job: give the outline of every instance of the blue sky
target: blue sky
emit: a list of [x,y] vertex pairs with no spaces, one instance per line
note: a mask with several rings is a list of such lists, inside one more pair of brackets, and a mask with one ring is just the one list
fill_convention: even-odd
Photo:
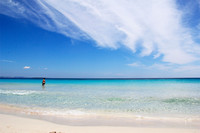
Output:
[[49,77],[72,78],[132,78],[165,77],[200,77],[200,0],[194,0],[190,1],[186,0],[163,0],[159,1],[153,0],[148,1],[144,0],[139,1],[135,0],[130,1],[120,0],[116,1],[112,0],[99,0],[95,1],[69,0],[45,0],[28,1],[24,0],[0,0],[0,76],[6,76],[13,77],[17,76],[34,77]]

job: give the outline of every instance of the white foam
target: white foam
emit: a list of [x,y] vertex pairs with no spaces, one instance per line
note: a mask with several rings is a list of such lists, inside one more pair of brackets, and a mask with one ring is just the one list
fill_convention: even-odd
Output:
[[89,113],[79,110],[58,110],[54,109],[56,110],[48,109],[50,110],[46,109],[32,108],[34,109],[30,109],[26,111],[28,112],[26,113],[31,114],[43,115],[46,116],[44,115],[51,116],[82,116],[91,115],[91,113]]
[[28,94],[39,93],[37,91],[27,90],[0,90],[0,94],[7,94],[20,95],[30,95]]

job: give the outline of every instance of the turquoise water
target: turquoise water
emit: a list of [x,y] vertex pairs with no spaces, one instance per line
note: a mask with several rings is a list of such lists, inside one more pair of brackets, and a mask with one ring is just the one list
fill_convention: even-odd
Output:
[[200,79],[159,79],[117,80],[78,80],[56,79],[46,79],[46,84],[44,89],[41,84],[42,79],[0,79],[0,104],[13,105],[20,107],[36,108],[52,110],[60,111],[67,110],[73,110],[85,112],[102,113],[116,113],[136,115],[155,116],[187,117],[198,118],[200,117]]

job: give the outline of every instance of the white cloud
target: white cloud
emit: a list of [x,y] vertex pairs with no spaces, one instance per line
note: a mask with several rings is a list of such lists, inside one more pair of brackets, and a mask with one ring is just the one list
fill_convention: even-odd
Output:
[[89,0],[45,0],[47,1],[39,0],[29,3],[25,0],[22,3],[10,0],[9,1],[3,0],[0,3],[6,10],[0,10],[1,13],[12,16],[23,17],[29,20],[43,28],[51,31],[55,31],[71,37],[79,39],[83,38],[92,39],[97,42],[98,47],[106,47],[116,49],[122,46],[127,48],[136,53],[138,45],[142,47],[140,56],[148,56],[153,54],[155,59],[156,58],[162,55],[163,61],[178,64],[184,64],[199,60],[200,52],[200,47],[191,37],[190,29],[186,28],[182,25],[182,12],[176,8],[176,1],[172,0],[134,0],[130,1],[120,0],[97,0],[93,1]]
[[145,65],[142,64],[137,62],[133,62],[135,63],[127,64],[128,66],[137,67],[141,67]]
[[200,65],[196,65],[192,64],[188,65],[182,65],[168,64],[170,63],[166,64],[162,64],[156,63],[150,66],[146,66],[143,68],[147,69],[151,69],[152,71],[152,69],[156,70],[154,69],[158,70],[171,72],[179,74],[185,75],[189,74],[190,76],[195,75],[199,75],[200,71]]
[[159,57],[160,57],[161,54],[159,53],[156,54],[152,57],[155,59]]
[[28,66],[24,66],[24,69],[30,69],[32,67]]
[[177,66],[170,63],[160,64],[162,63],[155,63],[151,65],[148,66],[144,64],[136,62],[135,62],[131,64],[128,64],[128,66],[137,67],[139,67],[145,70],[153,69],[158,70],[174,70],[172,69],[176,67]]
[[156,63],[154,64],[145,68],[149,69],[153,69],[166,70],[172,70],[174,66],[173,66],[169,64],[162,64]]
[[200,70],[200,65],[184,65],[186,66],[181,66],[177,68],[174,69],[174,71],[178,72],[187,71],[191,71],[189,72],[194,71],[198,71],[199,74]]

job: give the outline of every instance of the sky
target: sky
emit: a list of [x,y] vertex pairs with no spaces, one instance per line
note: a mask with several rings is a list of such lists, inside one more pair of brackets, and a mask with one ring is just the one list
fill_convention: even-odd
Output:
[[155,78],[178,77],[200,77],[200,0],[105,0],[27,0],[0,0],[0,77],[40,77],[63,78]]

